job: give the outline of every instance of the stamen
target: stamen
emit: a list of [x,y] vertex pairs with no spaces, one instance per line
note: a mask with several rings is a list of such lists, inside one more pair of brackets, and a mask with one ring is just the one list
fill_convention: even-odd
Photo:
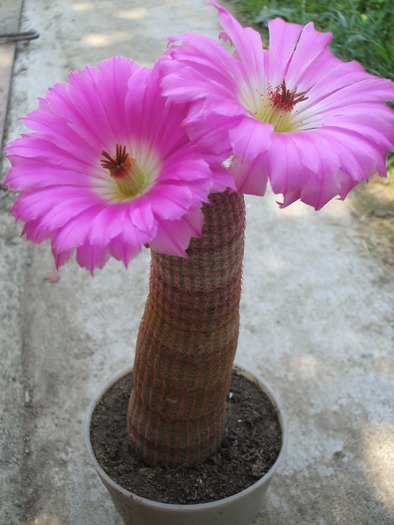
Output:
[[127,175],[132,167],[136,161],[126,152],[126,147],[116,144],[116,153],[114,157],[111,157],[107,152],[103,150],[102,154],[104,158],[101,162],[102,167],[109,170],[112,177],[117,178],[122,178]]
[[117,189],[122,198],[134,198],[136,195],[141,194],[147,189],[147,178],[143,169],[138,165],[136,160],[126,151],[126,147],[117,144],[115,156],[113,157],[107,152],[103,150],[102,154],[104,158],[101,161],[101,166],[109,171],[110,175],[115,181]]
[[292,111],[295,105],[300,102],[309,99],[305,95],[306,91],[297,93],[297,86],[292,90],[287,89],[285,80],[283,80],[282,84],[276,87],[275,91],[269,88],[268,94],[271,101],[273,105],[277,107],[283,111]]
[[261,95],[262,99],[259,105],[255,108],[254,113],[257,119],[263,122],[272,124],[276,133],[285,133],[293,131],[297,128],[297,111],[292,111],[297,104],[308,99],[306,95],[306,91],[302,92],[297,92],[297,87],[291,90],[287,88],[285,80],[283,80],[281,84],[276,86],[275,90],[269,85],[266,93]]

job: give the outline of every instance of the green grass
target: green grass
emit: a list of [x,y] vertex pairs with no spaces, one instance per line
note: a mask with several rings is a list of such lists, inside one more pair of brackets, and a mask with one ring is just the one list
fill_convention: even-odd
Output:
[[276,0],[231,0],[244,24],[252,25],[262,33],[264,41],[268,41],[267,32],[267,23],[271,18],[280,17],[288,21],[304,24],[312,20],[319,31],[329,31],[333,33],[333,40],[330,48],[335,55],[346,61],[355,60],[361,63],[365,69],[371,73],[382,77],[394,79],[394,2],[390,0],[332,0],[328,2],[297,0],[292,2]]

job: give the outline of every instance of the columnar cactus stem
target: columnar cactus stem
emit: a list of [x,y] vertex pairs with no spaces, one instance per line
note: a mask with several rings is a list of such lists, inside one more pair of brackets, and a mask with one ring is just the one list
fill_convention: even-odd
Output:
[[214,452],[221,443],[225,427],[225,402],[229,387],[239,331],[239,307],[241,287],[245,221],[245,206],[242,194],[211,194],[211,205],[204,205],[204,225],[202,239],[193,239],[188,250],[188,258],[172,257],[152,252],[149,294],[138,336],[133,376],[133,388],[128,411],[128,425],[131,442],[146,463],[152,465],[163,464],[173,467],[198,464]]

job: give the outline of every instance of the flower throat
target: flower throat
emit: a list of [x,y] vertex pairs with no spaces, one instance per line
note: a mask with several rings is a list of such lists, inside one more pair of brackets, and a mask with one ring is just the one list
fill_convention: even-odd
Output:
[[285,81],[285,79],[274,91],[270,85],[267,95],[264,98],[262,103],[255,115],[258,120],[272,124],[275,132],[282,133],[292,131],[294,127],[292,116],[292,111],[296,104],[309,98],[305,96],[306,92],[297,92],[297,87],[292,90],[287,89]]
[[107,151],[101,151],[104,158],[101,162],[101,166],[109,171],[110,175],[115,181],[119,193],[125,198],[132,198],[141,193],[146,189],[147,182],[145,173],[138,165],[135,159],[126,151],[126,147],[117,144],[115,156],[113,158]]

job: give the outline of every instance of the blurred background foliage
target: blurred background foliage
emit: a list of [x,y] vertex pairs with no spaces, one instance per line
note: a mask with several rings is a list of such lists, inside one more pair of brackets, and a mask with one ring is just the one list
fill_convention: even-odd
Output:
[[289,22],[305,24],[312,20],[319,31],[329,31],[333,33],[333,40],[330,48],[335,55],[346,61],[355,60],[361,63],[368,72],[379,76],[394,79],[394,0],[333,0],[325,2],[300,0],[287,1],[271,0],[232,0],[244,22],[258,29],[262,34],[264,41],[268,42],[267,22],[271,19],[279,16]]
[[[328,0],[327,2],[298,0],[229,0],[234,7],[233,12],[244,25],[252,26],[260,32],[264,43],[268,46],[268,21],[273,18],[280,17],[289,22],[304,24],[313,21],[317,30],[332,33],[333,37],[330,49],[338,57],[345,61],[356,60],[371,74],[394,80],[394,0]],[[350,193],[349,205],[357,219],[355,230],[366,254],[378,256],[381,261],[386,264],[390,272],[394,275],[394,155],[390,154],[387,161],[388,175],[386,180],[375,175],[368,183],[362,183]]]

